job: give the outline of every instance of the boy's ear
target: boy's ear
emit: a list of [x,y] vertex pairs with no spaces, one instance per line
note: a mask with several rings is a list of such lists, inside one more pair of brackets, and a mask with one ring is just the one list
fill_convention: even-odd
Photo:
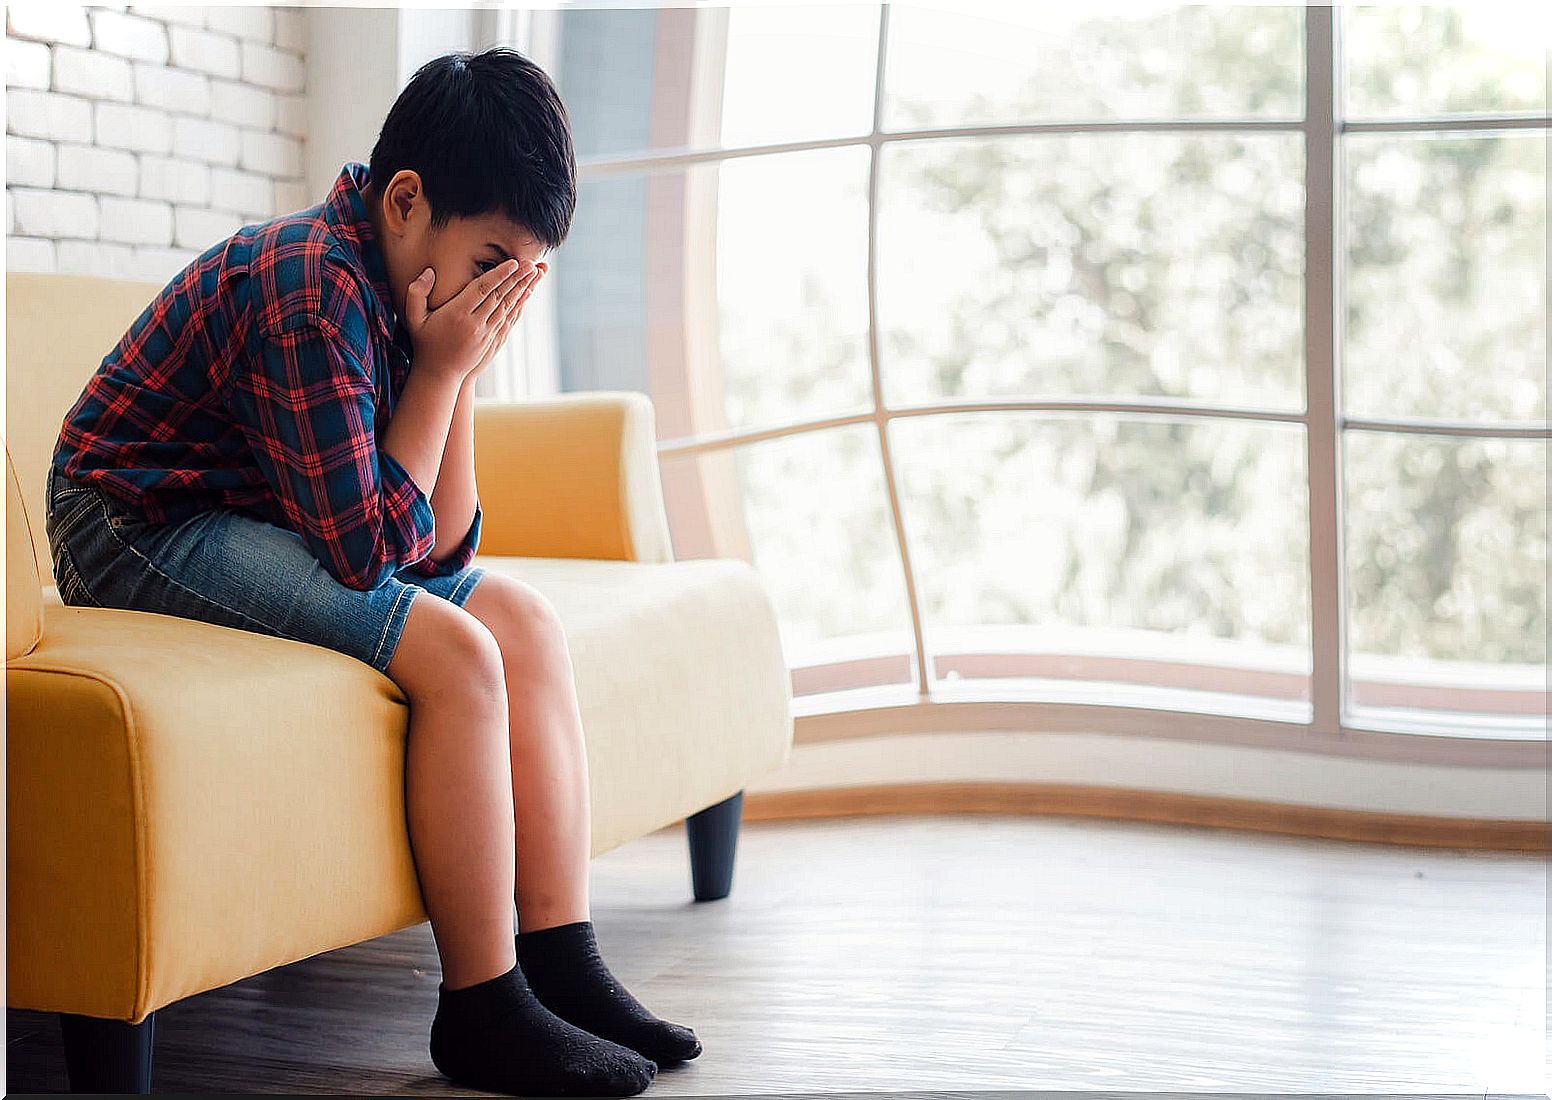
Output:
[[400,223],[409,222],[416,199],[424,195],[423,187],[417,173],[410,169],[401,169],[389,182],[386,192],[388,199],[388,207],[396,216]]

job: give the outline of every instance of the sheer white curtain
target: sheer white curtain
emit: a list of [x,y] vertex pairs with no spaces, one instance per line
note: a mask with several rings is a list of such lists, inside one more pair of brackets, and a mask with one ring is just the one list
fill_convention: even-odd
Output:
[[[496,358],[476,382],[476,397],[504,400],[516,400],[559,392],[555,335],[555,310],[554,255],[546,259],[552,271],[530,299],[521,318]],[[554,10],[498,8],[482,11],[477,50],[498,44],[510,45],[535,61],[555,80],[559,78],[553,66],[558,59],[555,34],[559,12]]]

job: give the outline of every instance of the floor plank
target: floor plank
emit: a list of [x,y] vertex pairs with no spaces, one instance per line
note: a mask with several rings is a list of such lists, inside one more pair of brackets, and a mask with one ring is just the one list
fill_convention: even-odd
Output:
[[[682,826],[664,830],[603,855],[592,864],[592,904],[601,950],[614,972],[658,1015],[695,1027],[706,1049],[699,1059],[660,1073],[647,1095],[748,1095],[787,1092],[1023,1089],[1542,1094],[1546,1091],[1546,860],[1532,855],[1396,847],[1090,819],[926,815],[745,824],[732,896],[716,903],[692,902]],[[428,924],[301,962],[166,1007],[158,1023],[156,1091],[431,1094],[455,1092],[430,1064],[425,1045],[440,970]],[[66,1085],[53,1018],[8,1010],[9,1091],[58,1092]]]

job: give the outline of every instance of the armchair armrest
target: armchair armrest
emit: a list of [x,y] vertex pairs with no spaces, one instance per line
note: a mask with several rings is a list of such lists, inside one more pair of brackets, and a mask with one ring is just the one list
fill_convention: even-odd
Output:
[[648,396],[636,391],[584,391],[516,401],[476,400],[474,419],[476,477],[483,515],[480,555],[607,559],[665,563],[674,560],[660,480],[653,404]]

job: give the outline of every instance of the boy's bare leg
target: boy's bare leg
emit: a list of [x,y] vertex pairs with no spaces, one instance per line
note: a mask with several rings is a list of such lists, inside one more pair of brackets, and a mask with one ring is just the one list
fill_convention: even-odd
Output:
[[590,918],[587,885],[590,851],[590,807],[586,752],[571,660],[562,625],[552,606],[532,585],[488,571],[465,602],[465,610],[485,623],[501,648],[506,678],[515,827],[520,864],[515,883],[520,930],[515,944],[518,961],[536,995],[557,1016],[592,1033],[624,1045],[663,1065],[698,1056],[702,1048],[692,1029],[656,1017],[613,975],[601,957]]
[[428,1045],[433,1063],[450,1080],[469,1087],[521,1095],[635,1096],[655,1078],[657,1065],[634,1050],[571,1024],[542,1005],[517,962],[512,916],[515,874],[515,846],[506,688],[500,647],[488,628],[458,606],[423,590],[413,598],[400,640],[386,671],[405,692],[411,708],[406,767],[407,814],[417,873],[444,970]]
[[406,761],[407,819],[418,878],[442,963],[443,981],[448,989],[463,988],[507,972],[516,964],[512,920],[515,862],[512,795],[507,731],[508,709],[501,651],[488,629],[452,603],[424,592],[415,595],[387,675],[405,692],[411,706]]
[[529,588],[499,574],[486,573],[464,605],[468,612],[486,624],[499,642],[505,671],[511,775],[517,849],[521,856],[514,891],[520,929],[526,932],[589,919],[588,869],[591,852],[589,785],[583,728],[575,690],[574,674],[562,627],[551,606]]

